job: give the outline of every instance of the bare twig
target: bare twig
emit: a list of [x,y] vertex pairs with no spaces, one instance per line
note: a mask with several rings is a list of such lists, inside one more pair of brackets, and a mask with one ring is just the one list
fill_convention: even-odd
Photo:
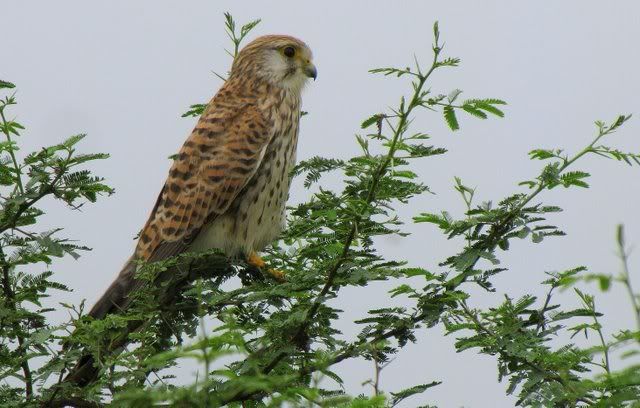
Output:
[[638,330],[640,330],[640,304],[631,284],[630,274],[628,260],[628,254],[625,241],[623,225],[618,225],[617,230],[618,258],[620,258],[622,265],[622,270],[620,279],[625,287],[631,301]]

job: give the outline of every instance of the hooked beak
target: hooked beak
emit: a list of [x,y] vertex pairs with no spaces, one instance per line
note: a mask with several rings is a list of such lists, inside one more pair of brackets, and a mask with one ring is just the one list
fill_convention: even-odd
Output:
[[315,81],[317,77],[317,70],[313,63],[309,62],[308,62],[304,68],[304,72],[307,77],[311,78]]

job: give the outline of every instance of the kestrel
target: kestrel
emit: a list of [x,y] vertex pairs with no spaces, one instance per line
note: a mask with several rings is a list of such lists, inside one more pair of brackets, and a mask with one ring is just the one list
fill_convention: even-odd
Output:
[[150,216],[140,234],[135,251],[118,276],[89,313],[93,318],[101,318],[126,306],[129,294],[141,283],[134,278],[139,261],[156,262],[185,252],[220,248],[229,256],[245,255],[251,264],[261,267],[265,265],[257,253],[276,238],[283,227],[285,206],[290,186],[289,174],[295,163],[300,116],[301,92],[307,80],[317,76],[310,49],[304,42],[290,36],[268,35],[256,39],[241,50],[235,59],[228,79],[209,103],[176,157]]

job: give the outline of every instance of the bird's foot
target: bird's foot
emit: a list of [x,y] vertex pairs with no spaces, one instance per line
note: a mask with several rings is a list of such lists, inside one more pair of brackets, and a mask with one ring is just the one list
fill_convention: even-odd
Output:
[[280,282],[284,282],[286,281],[286,277],[284,272],[280,270],[272,268],[268,268],[270,269],[267,269],[267,273],[273,277],[276,281]]
[[276,280],[280,282],[286,281],[284,272],[277,269],[271,268],[266,268],[265,270],[266,262],[254,251],[252,251],[247,258],[247,264],[254,267],[266,272],[269,275]]
[[252,251],[247,258],[246,262],[251,266],[253,266],[260,269],[263,269],[266,265],[265,261],[254,251]]

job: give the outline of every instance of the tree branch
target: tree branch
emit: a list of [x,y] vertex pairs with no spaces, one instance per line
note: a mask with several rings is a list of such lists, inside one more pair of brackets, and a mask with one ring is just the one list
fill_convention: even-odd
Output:
[[[10,317],[12,321],[11,324],[18,342],[17,352],[21,360],[21,367],[23,372],[25,385],[25,392],[27,400],[31,399],[33,395],[33,381],[27,354],[27,350],[24,344],[25,340],[21,332],[21,328],[19,322]],[[5,303],[8,309],[15,313],[17,311],[15,294],[12,288],[12,283],[10,279],[10,266],[6,259],[3,249],[0,246],[0,260],[2,271],[2,284],[5,297]]]

